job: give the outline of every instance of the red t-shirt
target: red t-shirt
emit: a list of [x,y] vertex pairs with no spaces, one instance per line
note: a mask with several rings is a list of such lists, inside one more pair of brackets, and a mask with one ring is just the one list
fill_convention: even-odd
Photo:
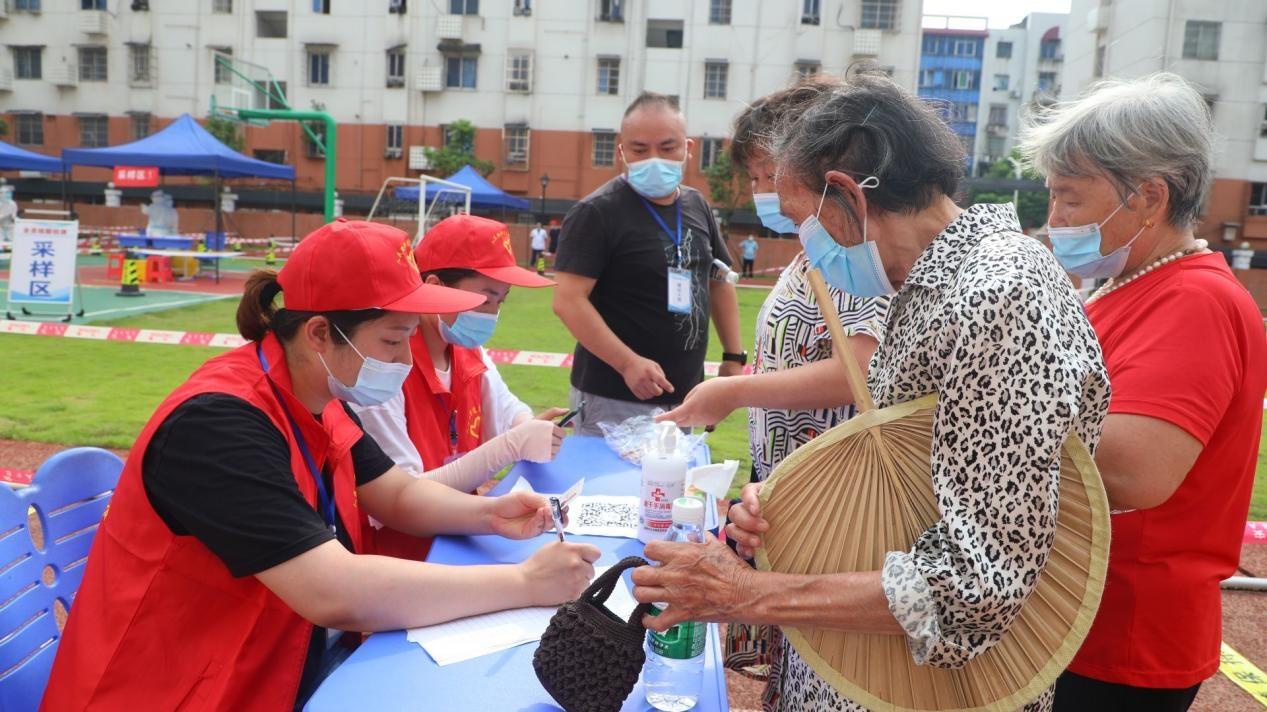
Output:
[[1211,676],[1217,670],[1221,637],[1220,581],[1236,572],[1256,466],[1267,377],[1267,343],[1262,316],[1247,290],[1236,280],[1221,253],[1192,256],[1173,262],[1090,304],[1086,311],[1101,343],[1112,386],[1110,414],[1131,414],[1156,418],[1178,426],[1204,444],[1202,452],[1176,492],[1162,506],[1113,514],[1109,572],[1100,608],[1089,635],[1069,668],[1077,674],[1108,682],[1154,688],[1187,688]]

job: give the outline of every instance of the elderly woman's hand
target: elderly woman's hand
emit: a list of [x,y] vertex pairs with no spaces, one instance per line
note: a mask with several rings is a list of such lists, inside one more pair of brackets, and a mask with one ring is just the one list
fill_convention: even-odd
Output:
[[756,549],[762,545],[762,534],[769,529],[769,523],[760,516],[760,507],[759,496],[764,483],[754,483],[744,486],[741,495],[741,501],[731,506],[728,515],[730,522],[726,528],[726,535],[736,542],[736,550],[739,555],[749,559],[753,557]]
[[639,567],[633,571],[634,597],[640,602],[665,602],[670,606],[658,616],[645,615],[642,622],[649,630],[662,631],[684,621],[729,621],[742,620],[751,598],[752,585],[755,572],[715,537],[707,534],[704,544],[688,543],[653,542],[646,546],[644,554],[648,559],[658,561],[660,565]]

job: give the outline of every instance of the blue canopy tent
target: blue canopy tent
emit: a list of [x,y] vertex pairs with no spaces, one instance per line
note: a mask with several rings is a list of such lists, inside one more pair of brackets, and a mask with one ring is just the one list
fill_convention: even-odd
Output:
[[[490,183],[472,166],[467,165],[444,180],[470,187],[471,207],[488,208],[500,208],[516,210],[528,210],[532,207],[530,201],[506,193]],[[397,200],[418,201],[420,189],[416,186],[404,186],[394,190],[394,195]],[[442,185],[428,184],[426,188],[426,198],[433,199],[446,190]]]
[[21,170],[63,173],[65,169],[60,159],[29,151],[0,141],[0,170]]
[[220,181],[225,178],[240,177],[255,177],[292,180],[292,197],[295,177],[295,167],[250,158],[226,146],[208,132],[189,114],[183,114],[159,132],[130,143],[108,147],[63,149],[62,160],[68,165],[98,166],[102,167],[131,166],[157,167],[163,175],[213,175],[215,179],[214,191],[215,229],[217,239],[223,239]]

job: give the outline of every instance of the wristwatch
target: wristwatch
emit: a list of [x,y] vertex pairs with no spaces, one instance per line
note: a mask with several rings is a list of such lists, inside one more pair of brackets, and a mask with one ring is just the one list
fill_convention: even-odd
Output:
[[735,353],[723,352],[722,357],[722,361],[734,362],[743,365],[747,365],[748,355],[746,351]]

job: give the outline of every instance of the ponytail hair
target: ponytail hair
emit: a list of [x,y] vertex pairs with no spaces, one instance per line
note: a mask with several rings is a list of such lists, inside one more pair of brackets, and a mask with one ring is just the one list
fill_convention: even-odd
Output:
[[385,316],[388,312],[375,308],[355,310],[318,312],[293,310],[277,307],[275,301],[282,290],[276,270],[256,270],[249,276],[237,311],[236,320],[239,334],[248,341],[259,342],[270,332],[275,333],[278,339],[284,342],[290,341],[304,323],[315,316],[325,317],[336,329],[332,330],[330,338],[337,344],[347,343],[344,336],[350,337],[359,326]]
[[256,270],[248,277],[243,295],[236,312],[236,322],[239,334],[245,339],[255,342],[262,341],[266,334],[272,329],[279,310],[274,303],[281,290],[277,272],[273,270]]

